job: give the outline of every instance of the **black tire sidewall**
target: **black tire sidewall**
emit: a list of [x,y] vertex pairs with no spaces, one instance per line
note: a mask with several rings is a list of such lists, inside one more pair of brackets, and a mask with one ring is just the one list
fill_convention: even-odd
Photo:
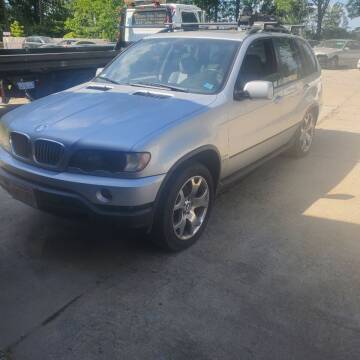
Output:
[[[214,200],[214,181],[208,169],[202,164],[195,162],[191,162],[176,170],[174,173],[169,179],[163,191],[155,217],[154,232],[152,237],[155,243],[165,249],[171,251],[181,251],[191,246],[199,239],[207,225],[211,212]],[[191,239],[187,240],[182,240],[177,237],[174,231],[172,221],[173,209],[176,198],[180,189],[189,178],[194,176],[201,176],[205,178],[209,187],[210,194],[209,201],[209,205],[205,219],[201,227]]]

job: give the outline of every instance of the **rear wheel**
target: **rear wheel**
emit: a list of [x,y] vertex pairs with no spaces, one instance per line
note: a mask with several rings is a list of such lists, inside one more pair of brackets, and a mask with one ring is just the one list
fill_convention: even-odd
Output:
[[334,69],[338,69],[339,67],[339,58],[336,56],[332,58],[331,61],[331,68]]
[[214,195],[214,188],[212,176],[206,167],[199,163],[191,163],[175,172],[168,182],[168,186],[165,188],[155,220],[154,229],[152,236],[153,241],[158,245],[167,250],[174,251],[180,251],[185,249],[192,245],[198,240],[205,228],[209,218],[212,207]]
[[309,152],[311,148],[315,132],[316,120],[315,114],[312,110],[306,113],[300,126],[295,135],[294,142],[290,150],[291,155],[297,157],[301,157],[306,156]]

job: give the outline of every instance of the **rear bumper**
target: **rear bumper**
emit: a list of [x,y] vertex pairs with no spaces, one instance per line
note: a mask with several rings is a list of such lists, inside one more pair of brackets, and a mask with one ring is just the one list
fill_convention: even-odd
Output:
[[[35,167],[19,161],[0,148],[0,185],[16,199],[41,210],[48,212],[66,216],[85,215],[93,215],[105,217],[116,217],[119,221],[124,220],[124,224],[134,227],[140,227],[150,225],[153,218],[153,205],[162,182],[164,175],[135,179],[122,179],[88,176],[80,174],[58,173]],[[98,193],[105,188],[111,195],[111,200],[103,199]]]

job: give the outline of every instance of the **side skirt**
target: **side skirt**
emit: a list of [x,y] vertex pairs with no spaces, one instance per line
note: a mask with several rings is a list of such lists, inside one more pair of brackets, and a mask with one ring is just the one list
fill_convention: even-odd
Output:
[[260,166],[262,165],[271,159],[279,155],[289,149],[293,145],[294,137],[286,144],[282,146],[276,150],[267,155],[251,164],[243,168],[231,175],[221,180],[219,183],[217,194],[219,194],[223,192],[237,181],[250,173]]

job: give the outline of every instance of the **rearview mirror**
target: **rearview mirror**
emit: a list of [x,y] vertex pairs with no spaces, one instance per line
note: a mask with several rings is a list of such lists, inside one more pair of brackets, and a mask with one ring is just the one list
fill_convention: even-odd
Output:
[[274,90],[273,83],[268,81],[249,81],[244,87],[243,92],[251,99],[272,99],[274,95]]

